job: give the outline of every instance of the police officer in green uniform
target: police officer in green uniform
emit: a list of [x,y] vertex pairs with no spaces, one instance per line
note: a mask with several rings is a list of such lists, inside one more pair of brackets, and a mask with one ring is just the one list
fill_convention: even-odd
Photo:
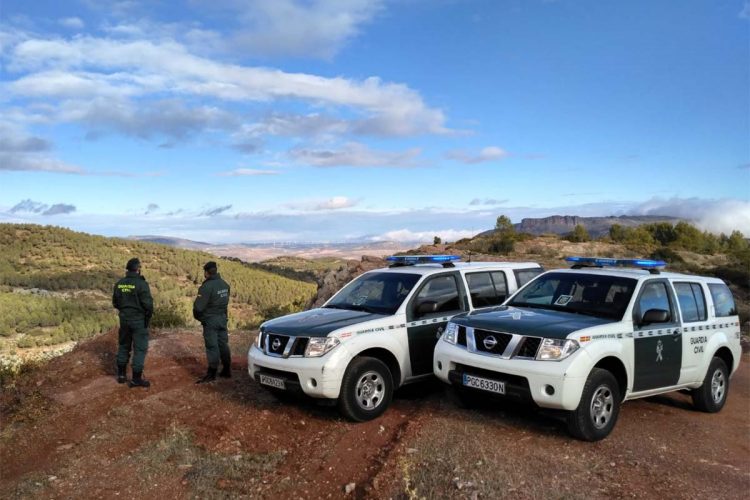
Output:
[[136,257],[128,261],[126,265],[126,275],[115,284],[112,301],[113,305],[119,312],[120,327],[119,332],[117,359],[117,383],[127,383],[126,371],[132,347],[133,353],[131,387],[149,387],[150,383],[142,377],[145,359],[148,348],[149,333],[148,328],[150,319],[153,313],[153,301],[148,283],[141,274],[141,263]]
[[225,378],[231,378],[231,356],[228,341],[227,318],[227,310],[229,301],[230,287],[219,275],[216,262],[211,261],[204,265],[204,274],[205,280],[199,289],[193,308],[193,315],[202,325],[208,365],[208,369],[206,374],[195,383],[205,383],[215,381],[220,360],[223,368],[218,375]]

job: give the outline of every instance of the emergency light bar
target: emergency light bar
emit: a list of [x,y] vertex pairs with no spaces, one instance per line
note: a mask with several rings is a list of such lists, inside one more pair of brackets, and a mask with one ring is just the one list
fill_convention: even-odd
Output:
[[640,259],[621,259],[590,257],[580,257],[572,256],[564,258],[566,261],[578,266],[590,266],[613,267],[636,267],[644,269],[655,269],[665,267],[666,263],[660,260]]
[[447,267],[452,267],[454,262],[460,260],[460,256],[454,255],[406,255],[404,256],[390,256],[386,257],[386,261],[391,262],[393,266],[404,266],[420,264],[441,264]]

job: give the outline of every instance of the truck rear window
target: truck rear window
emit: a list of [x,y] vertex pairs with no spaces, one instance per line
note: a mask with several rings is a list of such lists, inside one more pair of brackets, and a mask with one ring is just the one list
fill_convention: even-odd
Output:
[[715,313],[716,317],[724,317],[737,315],[737,311],[731,291],[725,284],[708,284],[709,288],[714,304]]

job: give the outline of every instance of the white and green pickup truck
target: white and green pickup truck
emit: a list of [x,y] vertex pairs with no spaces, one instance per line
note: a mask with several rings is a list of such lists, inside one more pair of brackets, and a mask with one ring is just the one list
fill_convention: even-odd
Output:
[[343,415],[355,421],[369,420],[382,414],[390,403],[394,390],[404,384],[433,376],[433,350],[448,321],[457,314],[498,306],[520,287],[544,270],[536,263],[488,262],[460,263],[457,256],[389,256],[390,267],[364,273],[346,285],[321,307],[271,320],[261,325],[257,342],[248,351],[248,369],[250,376],[264,387],[276,393],[300,392],[312,397],[336,400]]

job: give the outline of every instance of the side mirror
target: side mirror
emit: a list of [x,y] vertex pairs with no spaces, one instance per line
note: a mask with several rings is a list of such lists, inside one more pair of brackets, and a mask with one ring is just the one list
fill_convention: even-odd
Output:
[[670,315],[669,311],[660,309],[648,309],[643,315],[640,322],[641,325],[646,325],[656,323],[665,323],[670,321]]
[[436,312],[438,305],[436,301],[426,300],[428,301],[419,302],[416,307],[415,311],[418,316],[422,316],[431,313]]

